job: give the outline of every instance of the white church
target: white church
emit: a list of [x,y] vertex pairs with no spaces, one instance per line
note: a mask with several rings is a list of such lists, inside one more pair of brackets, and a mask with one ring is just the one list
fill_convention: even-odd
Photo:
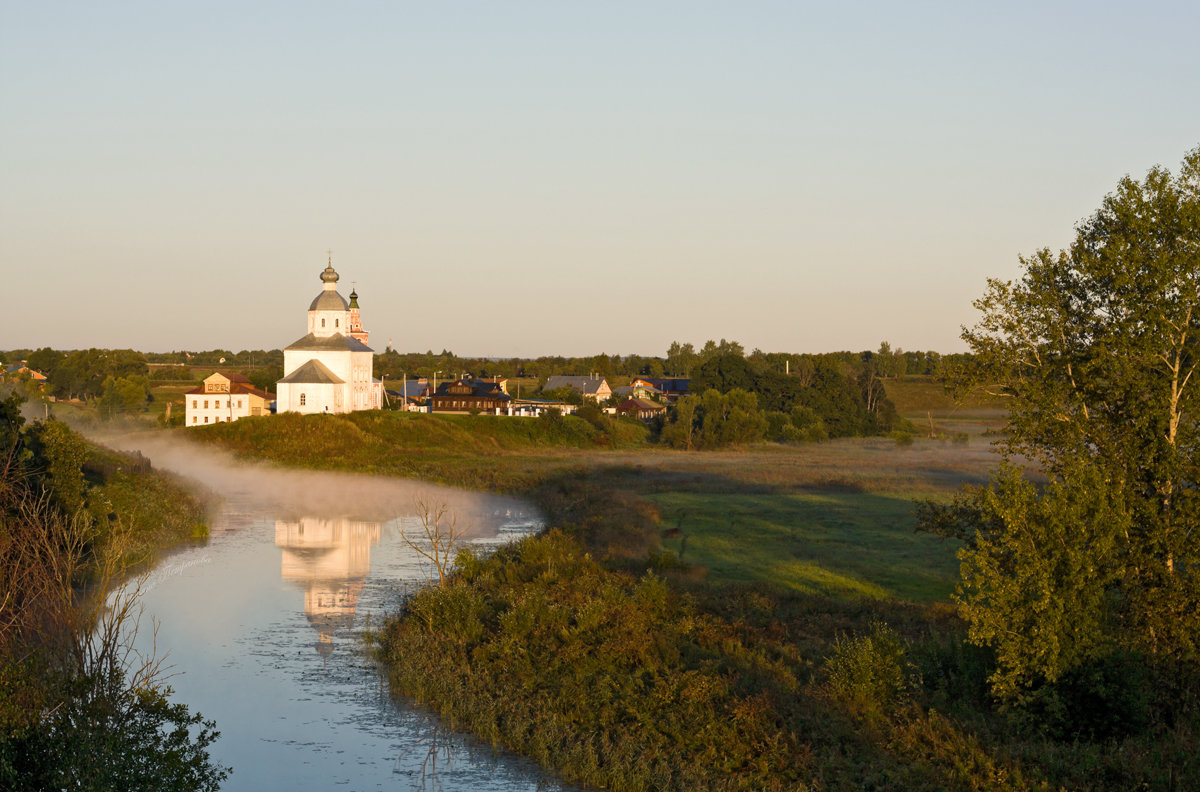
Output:
[[382,382],[373,378],[373,350],[367,346],[368,333],[362,328],[356,292],[352,290],[349,303],[336,289],[339,276],[332,266],[331,259],[320,277],[324,289],[310,304],[308,312],[308,333],[284,349],[284,377],[277,382],[276,412],[323,413],[345,413],[361,410],[380,409],[383,390]]

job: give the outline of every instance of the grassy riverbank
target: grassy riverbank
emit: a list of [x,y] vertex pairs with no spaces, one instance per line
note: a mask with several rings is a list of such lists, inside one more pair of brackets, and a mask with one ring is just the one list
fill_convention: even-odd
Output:
[[112,789],[213,788],[226,774],[208,763],[207,746],[215,737],[212,727],[180,705],[172,705],[153,658],[137,658],[127,652],[138,617],[136,595],[115,592],[127,576],[167,547],[207,536],[204,504],[175,478],[153,470],[146,459],[98,448],[55,420],[25,426],[17,399],[0,400],[0,789]]
[[202,497],[195,493],[193,485],[187,484],[171,474],[154,470],[144,458],[89,444],[87,460],[83,469],[91,485],[87,507],[96,523],[97,538],[99,542],[120,544],[117,565],[123,568],[135,567],[151,561],[160,553],[185,542],[201,542],[208,536],[207,507]]
[[365,470],[522,494],[541,505],[555,529],[481,559],[465,559],[459,574],[442,587],[423,590],[378,635],[394,688],[438,711],[451,724],[531,756],[568,778],[611,789],[1174,789],[1200,783],[1195,741],[1187,723],[1105,742],[1058,741],[993,709],[985,691],[990,658],[963,643],[964,631],[946,598],[956,579],[955,544],[914,534],[905,503],[913,497],[943,498],[964,482],[982,481],[994,462],[978,432],[966,445],[919,439],[908,447],[878,438],[714,453],[689,453],[581,442],[572,418],[557,437],[534,422],[499,430],[486,418],[378,415],[364,417],[286,416],[185,431],[190,439],[222,445],[245,455],[308,468]]

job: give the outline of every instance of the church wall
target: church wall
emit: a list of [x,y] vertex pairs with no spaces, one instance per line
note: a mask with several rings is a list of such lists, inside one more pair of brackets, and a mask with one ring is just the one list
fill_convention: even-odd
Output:
[[349,325],[349,312],[344,310],[323,310],[309,312],[309,332],[319,337],[327,337],[337,334],[348,335],[350,330]]
[[[346,402],[344,385],[304,383],[281,383],[277,384],[277,412],[295,412],[310,414],[346,412],[338,406]],[[301,405],[301,395],[304,401]]]

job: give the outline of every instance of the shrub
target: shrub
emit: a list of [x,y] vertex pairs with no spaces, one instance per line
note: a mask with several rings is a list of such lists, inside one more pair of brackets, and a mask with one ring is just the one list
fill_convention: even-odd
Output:
[[775,439],[787,443],[799,443],[805,441],[805,431],[798,428],[790,423],[783,425]]
[[587,401],[575,411],[575,415],[579,418],[587,422],[597,429],[604,431],[606,428],[605,417],[603,412],[599,406],[593,401]]
[[908,693],[914,669],[907,661],[904,640],[884,622],[874,622],[869,634],[851,638],[840,636],[835,640],[832,655],[827,659],[826,670],[829,690],[837,699],[864,711],[882,712]]

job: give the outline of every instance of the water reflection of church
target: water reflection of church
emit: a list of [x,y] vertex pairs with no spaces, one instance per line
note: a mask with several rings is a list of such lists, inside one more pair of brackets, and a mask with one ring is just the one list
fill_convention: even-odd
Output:
[[305,613],[309,622],[318,632],[317,651],[326,656],[332,649],[332,635],[339,630],[352,627],[358,598],[370,569],[370,548],[380,541],[382,523],[357,521],[346,518],[326,518],[304,517],[296,521],[276,520],[276,545],[282,549],[282,579],[303,586],[305,593]]

